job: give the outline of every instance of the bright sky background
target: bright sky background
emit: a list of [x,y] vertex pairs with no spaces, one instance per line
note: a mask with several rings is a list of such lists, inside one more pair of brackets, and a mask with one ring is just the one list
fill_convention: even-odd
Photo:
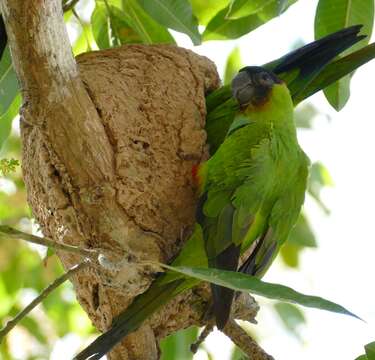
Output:
[[[266,281],[282,283],[303,292],[318,295],[339,303],[365,319],[367,323],[322,311],[306,309],[307,325],[301,328],[302,343],[287,333],[281,323],[267,307],[262,308],[258,317],[259,325],[248,325],[259,334],[262,346],[279,360],[305,360],[328,359],[353,360],[364,352],[363,345],[375,340],[375,290],[374,271],[375,237],[373,228],[375,196],[375,168],[374,164],[375,148],[374,84],[375,74],[375,61],[362,67],[354,76],[351,87],[352,95],[348,105],[338,114],[328,104],[321,93],[313,97],[312,101],[322,114],[314,122],[314,130],[300,132],[300,143],[312,161],[320,160],[327,166],[335,183],[334,187],[323,191],[323,199],[332,211],[328,217],[311,201],[307,200],[306,205],[308,214],[319,243],[319,249],[304,251],[301,261],[301,268],[297,271],[288,270],[281,264],[274,264],[265,277]],[[313,28],[316,0],[300,0],[278,19],[273,20],[250,34],[234,41],[211,41],[193,49],[197,53],[207,56],[214,61],[222,75],[227,56],[235,46],[239,46],[244,64],[253,65],[262,64],[278,57],[289,51],[291,44],[301,39],[308,43],[314,39]],[[230,342],[221,333],[210,335],[206,343],[208,347],[215,355],[215,360],[228,360],[230,352]],[[179,45],[192,49],[191,41],[179,35]],[[205,359],[201,353],[195,359]],[[325,114],[330,115],[331,121],[327,121]]]
[[[338,114],[328,104],[321,93],[311,99],[322,114],[314,120],[314,130],[299,133],[300,143],[312,161],[322,160],[331,173],[335,186],[324,191],[323,199],[331,210],[331,216],[326,216],[311,200],[307,199],[306,208],[319,242],[318,250],[304,250],[300,270],[293,271],[278,263],[274,264],[265,277],[266,281],[282,283],[302,292],[321,296],[341,304],[364,319],[367,323],[318,310],[305,309],[307,324],[300,329],[302,342],[287,333],[280,321],[267,306],[263,306],[258,317],[258,326],[249,325],[250,329],[257,332],[262,346],[279,360],[304,360],[329,359],[352,360],[364,352],[363,345],[375,340],[375,306],[374,265],[375,241],[373,228],[375,199],[375,168],[373,158],[375,154],[374,93],[375,66],[375,61],[362,67],[355,75],[352,82],[352,96],[347,106]],[[301,39],[308,43],[313,40],[313,23],[317,0],[300,0],[279,18],[275,19],[241,39],[230,41],[211,41],[193,49],[197,53],[207,56],[214,61],[222,75],[228,54],[236,46],[240,46],[243,62],[249,65],[263,64],[288,52],[292,44]],[[215,354],[215,360],[226,360],[230,358],[231,342],[218,331],[206,340],[206,347]],[[59,341],[51,358],[58,360],[65,350],[79,347],[80,340],[73,336]],[[180,47],[193,48],[189,38],[175,32]],[[207,357],[202,352],[195,355],[194,360],[203,360]],[[264,299],[258,298],[261,305]],[[332,121],[327,121],[328,114]]]

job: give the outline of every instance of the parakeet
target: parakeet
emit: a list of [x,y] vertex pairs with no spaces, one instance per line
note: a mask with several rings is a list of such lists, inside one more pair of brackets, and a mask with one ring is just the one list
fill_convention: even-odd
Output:
[[[232,93],[239,105],[239,109],[229,130],[227,137],[212,157],[200,166],[197,174],[200,185],[201,198],[197,220],[202,229],[209,266],[215,268],[236,271],[240,254],[252,246],[253,250],[248,258],[239,270],[251,275],[262,276],[285,241],[298,216],[304,199],[309,163],[307,157],[298,145],[294,120],[294,106],[288,87],[276,75],[262,67],[246,67],[232,80]],[[221,330],[227,322],[234,292],[221,286],[211,285],[214,311],[217,327]]]
[[[299,87],[303,90],[320,71],[339,53],[357,41],[359,28],[355,27],[333,35],[325,41],[320,40],[263,67],[250,66],[242,69],[232,81],[229,97],[227,89],[219,91],[208,102],[208,120],[216,110],[216,115],[211,118],[211,138],[215,140],[211,158],[194,169],[199,195],[194,231],[172,264],[176,266],[209,267],[242,272],[259,277],[263,276],[277,254],[280,247],[285,241],[299,214],[304,198],[308,173],[308,159],[298,144],[293,115],[294,111],[293,94]],[[128,334],[136,329],[159,308],[180,293],[196,285],[200,281],[172,272],[167,272],[158,277],[146,292],[136,297],[131,305],[115,319],[110,329],[99,337],[83,351],[76,356],[75,360],[100,359]],[[218,329],[222,329],[228,320],[234,293],[232,290],[212,284],[213,312]],[[246,252],[248,257],[239,268],[239,257]],[[283,80],[276,75],[277,71],[295,80]],[[287,87],[293,83],[293,92]]]

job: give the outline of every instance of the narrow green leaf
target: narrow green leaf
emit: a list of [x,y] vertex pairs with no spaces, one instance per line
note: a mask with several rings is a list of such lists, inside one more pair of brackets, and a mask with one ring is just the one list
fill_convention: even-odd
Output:
[[348,74],[349,74],[364,64],[375,58],[375,43],[373,43],[353,53],[335,61],[329,64],[303,91],[294,98],[294,103],[297,104],[303,100],[309,97],[314,94],[320,90],[325,88],[339,79]]
[[287,330],[291,332],[295,336],[300,340],[300,336],[298,331],[298,327],[306,322],[304,315],[300,309],[294,305],[287,303],[280,302],[273,305],[276,311],[283,323]]
[[[362,355],[358,357],[354,360],[369,360],[366,355]],[[372,358],[371,360],[373,360]]]
[[96,43],[100,49],[104,49],[111,48],[112,44],[110,30],[110,19],[106,8],[104,4],[97,2],[96,1],[96,5],[91,17],[91,22],[93,35]]
[[14,99],[12,103],[8,109],[4,114],[0,116],[0,150],[8,137],[11,131],[11,128],[12,122],[16,115],[18,114],[21,103],[21,97],[19,93],[18,93]]
[[[368,44],[372,31],[374,16],[374,0],[319,0],[315,18],[315,38],[319,38],[352,25],[363,24],[362,33],[368,36],[342,54],[343,56],[355,51]],[[324,94],[331,105],[338,111],[342,109],[348,101],[350,94],[350,82],[351,76],[349,75],[328,87],[324,90]]]
[[288,287],[283,285],[264,282],[255,277],[236,272],[207,268],[175,267],[163,265],[167,269],[204,281],[210,282],[222,286],[238,291],[251,292],[252,294],[262,296],[270,299],[299,304],[300,305],[351,316],[361,320],[358,316],[349,311],[342,306],[317,296],[306,295],[298,292]]
[[237,346],[235,346],[232,352],[230,360],[243,360],[248,359],[248,358],[242,350]]
[[162,353],[161,360],[169,360],[173,359],[184,360],[193,360],[193,354],[190,349],[191,344],[197,340],[198,334],[198,327],[189,327],[189,328],[179,331],[165,338],[161,341],[160,346]]
[[225,70],[224,79],[224,85],[230,84],[233,78],[241,68],[244,65],[242,65],[240,49],[236,46],[232,51],[228,57]]
[[291,268],[295,269],[299,267],[299,260],[300,254],[303,248],[297,244],[291,243],[287,241],[281,248],[279,254],[284,264]]
[[296,109],[294,114],[296,126],[297,128],[310,129],[312,128],[314,118],[318,115],[322,114],[321,113],[315,106],[310,103],[306,103]]
[[27,316],[20,321],[20,325],[27,329],[28,333],[36,339],[42,344],[47,345],[48,341],[48,339],[46,335],[43,331],[43,327],[41,327],[39,321],[35,320],[32,316]]
[[[277,3],[271,2],[255,14],[233,20],[226,17],[229,10],[228,7],[217,13],[208,24],[202,36],[204,41],[213,40],[221,40],[234,39],[242,36],[254,30],[258,27],[275,17],[279,15],[279,7]],[[284,11],[291,5],[298,0],[289,0],[288,5],[282,10]]]
[[201,42],[201,36],[198,29],[198,23],[196,18],[193,14],[191,4],[186,0],[156,0],[152,1],[146,0],[138,0],[139,3],[148,14],[159,23],[164,26],[186,34],[190,37],[194,45],[199,45]]
[[232,0],[230,4],[229,9],[226,15],[226,18],[231,19],[236,19],[247,16],[252,15],[256,13],[266,6],[272,2],[278,2],[278,0],[255,0],[251,1],[245,0]]
[[18,93],[19,88],[17,78],[12,66],[12,63],[10,54],[9,47],[7,47],[4,52],[0,62],[0,117],[4,114],[12,103]]
[[227,7],[230,1],[231,0],[204,0],[206,1],[198,0],[190,0],[193,10],[194,15],[198,18],[199,24],[203,25],[207,25],[210,20],[221,10]]
[[310,171],[310,175],[308,185],[308,192],[322,209],[322,210],[328,214],[331,212],[326,206],[321,199],[320,194],[323,187],[333,186],[333,181],[329,172],[327,168],[320,162],[316,162],[312,164]]
[[123,0],[123,8],[124,12],[125,20],[131,27],[140,37],[143,43],[147,44],[158,43],[175,43],[174,39],[165,27],[159,24],[148,15],[142,8],[136,0]]
[[292,230],[287,241],[289,243],[298,245],[304,247],[309,247],[313,248],[317,247],[317,244],[315,236],[307,219],[305,215],[301,213],[294,228]]

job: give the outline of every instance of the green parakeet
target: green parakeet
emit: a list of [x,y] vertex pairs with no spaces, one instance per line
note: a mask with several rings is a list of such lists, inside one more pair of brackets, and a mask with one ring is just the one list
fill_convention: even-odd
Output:
[[[239,270],[252,275],[261,276],[267,269],[280,247],[285,241],[299,214],[304,197],[308,172],[308,159],[298,145],[294,120],[294,106],[288,87],[271,72],[261,67],[246,67],[232,80],[232,93],[240,108],[236,115],[226,138],[215,154],[206,162],[201,165],[197,174],[200,185],[201,199],[197,220],[202,228],[209,265],[214,268],[236,271],[240,254],[253,246],[251,254]],[[212,284],[213,305],[216,322],[219,329],[224,327],[228,319],[234,291]]]
[[[358,40],[359,27],[344,30],[289,54],[265,67],[247,67],[241,70],[233,80],[229,94],[227,88],[218,91],[208,102],[208,120],[216,110],[216,115],[211,118],[216,123],[210,137],[215,140],[215,151],[210,159],[193,170],[200,196],[194,231],[173,263],[177,265],[215,268],[242,272],[261,277],[270,265],[297,219],[304,198],[309,160],[298,145],[293,115],[294,110],[293,93],[304,89],[319,72],[338,54]],[[131,305],[116,318],[109,330],[76,356],[76,360],[99,359],[116,345],[125,336],[139,327],[149,316],[179,293],[196,285],[200,281],[172,272],[168,272],[159,276],[146,292],[136,297]],[[219,329],[223,328],[228,320],[234,291],[212,284],[213,312]],[[240,255],[246,253],[247,259],[238,267]],[[284,74],[284,81],[276,75],[278,71]],[[292,92],[287,88],[294,83]],[[285,80],[286,73],[291,80]]]

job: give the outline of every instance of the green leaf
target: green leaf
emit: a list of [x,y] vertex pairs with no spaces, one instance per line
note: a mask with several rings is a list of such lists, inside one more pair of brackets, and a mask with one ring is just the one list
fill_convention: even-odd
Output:
[[287,330],[299,339],[301,338],[298,331],[298,327],[302,324],[306,322],[304,315],[300,309],[294,305],[287,303],[278,302],[274,306],[276,311],[283,323]]
[[321,113],[315,106],[310,103],[306,103],[299,107],[295,110],[294,116],[296,125],[297,128],[310,129],[312,128],[313,121],[316,116],[321,114]]
[[[255,14],[233,20],[225,18],[230,8],[227,7],[215,15],[208,24],[202,36],[204,41],[213,40],[221,40],[234,39],[242,36],[248,33],[275,17],[279,15],[279,8],[277,2],[271,2]],[[283,10],[284,11],[292,4],[298,0],[290,0]]]
[[310,175],[308,185],[308,192],[314,199],[322,209],[325,213],[329,214],[329,210],[326,206],[321,199],[320,194],[323,187],[332,187],[334,184],[330,174],[327,168],[320,162],[316,162],[312,164],[310,171]]
[[[20,325],[24,327],[28,330],[29,334],[33,336],[35,338],[42,344],[47,345],[48,341],[48,337],[44,334],[43,329],[40,325],[38,321],[36,320],[31,316],[27,316],[20,321]],[[18,310],[17,312],[21,309],[16,309]]]
[[246,34],[255,29],[264,23],[257,15],[252,15],[242,18],[234,20],[226,19],[226,15],[228,11],[227,8],[220,11],[208,24],[202,36],[204,41],[213,40],[223,40],[234,39],[242,36]]
[[0,117],[4,114],[11,105],[13,101],[19,92],[19,88],[17,78],[12,66],[12,63],[9,48],[8,46],[5,50],[0,62]]
[[320,90],[325,88],[339,79],[348,74],[349,74],[364,64],[375,58],[375,43],[373,43],[351,54],[337,60],[327,65],[325,69],[299,94],[294,99],[294,103],[297,104],[303,100],[309,97],[314,94]]
[[299,0],[278,0],[271,2],[269,5],[265,6],[262,10],[257,13],[261,19],[265,22],[269,21],[275,17],[280,15],[284,12],[292,5],[298,1]]
[[228,57],[225,70],[224,79],[224,85],[230,84],[233,78],[241,68],[242,66],[241,55],[239,47],[235,47],[232,51]]
[[315,236],[311,228],[311,226],[306,217],[303,213],[301,213],[294,228],[292,230],[287,241],[287,242],[298,245],[303,247],[307,247],[316,248],[317,244]]
[[[374,0],[319,0],[315,18],[315,38],[317,39],[346,27],[359,24],[363,25],[362,33],[368,36],[342,54],[346,55],[359,49],[369,42],[372,31],[374,16]],[[331,105],[338,111],[342,109],[348,101],[350,94],[350,82],[351,76],[349,75],[325,89],[324,94]]]
[[11,128],[12,122],[16,115],[18,114],[21,103],[21,97],[19,93],[17,94],[12,103],[8,109],[4,114],[0,116],[0,150],[7,139],[11,131]]
[[370,344],[365,345],[365,350],[366,354],[364,354],[356,358],[355,360],[375,360],[375,342],[368,343]]
[[122,44],[141,43],[142,41],[141,37],[138,34],[129,24],[125,19],[126,16],[124,12],[117,7],[111,6],[109,9],[111,22],[110,23],[112,32],[116,38],[118,43]]
[[96,2],[96,5],[91,17],[91,22],[93,35],[96,43],[100,49],[106,49],[112,47],[112,42],[110,30],[110,19],[105,6],[106,5]]
[[99,48],[104,49],[125,44],[136,43],[140,43],[144,42],[144,38],[131,26],[127,20],[127,15],[118,7],[97,2],[91,20],[94,38]]
[[259,295],[271,299],[287,302],[296,303],[303,306],[315,308],[328,311],[351,316],[361,320],[358,316],[349,311],[342,306],[317,296],[306,295],[298,292],[288,287],[283,285],[264,282],[255,277],[236,272],[220,270],[211,268],[172,267],[172,266],[162,265],[167,269],[204,281],[210,282],[222,286],[238,291],[250,292],[255,295]]
[[17,166],[19,166],[19,161],[15,159],[12,158],[10,159],[5,158],[0,160],[0,175],[5,176],[6,176],[10,173],[15,171]]
[[297,268],[299,265],[299,257],[302,250],[306,247],[315,248],[317,245],[315,236],[307,219],[304,214],[300,214],[300,215],[295,226],[292,230],[285,244],[280,248],[280,254],[282,259],[286,265],[292,268]]
[[190,345],[197,340],[198,334],[198,327],[189,327],[189,328],[179,331],[161,340],[160,346],[162,353],[161,360],[169,360],[173,359],[184,360],[193,360],[193,354],[190,350]]
[[198,23],[196,18],[193,14],[191,4],[186,0],[156,0],[152,1],[146,0],[138,0],[139,3],[143,8],[151,17],[164,26],[186,34],[190,37],[194,45],[199,45],[201,42],[201,36],[198,29]]
[[365,345],[365,349],[368,360],[375,360],[375,342],[368,343],[370,344]]
[[286,265],[291,268],[295,269],[299,267],[299,257],[303,247],[300,246],[289,242],[287,241],[281,248],[279,254],[285,265]]
[[206,1],[198,0],[190,0],[193,10],[194,15],[198,18],[200,24],[207,25],[210,20],[221,10],[228,6],[230,0],[204,0]]
[[245,355],[245,354],[239,347],[235,346],[231,355],[231,356],[230,360],[245,360],[249,358]]
[[89,46],[85,32],[85,31],[82,30],[80,34],[74,43],[72,47],[73,52],[74,56],[77,56],[82,53],[89,51]]
[[111,6],[116,7],[116,8],[121,10],[122,8],[122,0],[107,0],[107,3]]
[[226,15],[226,19],[236,19],[254,14],[258,12],[267,5],[273,2],[280,2],[276,0],[255,0],[251,1],[245,0],[232,0],[230,4],[228,12]]
[[147,14],[138,3],[136,0],[123,0],[123,8],[124,12],[125,20],[131,27],[139,36],[143,43],[147,44],[160,43],[170,43],[174,44],[175,42],[172,36],[164,26],[160,25]]

